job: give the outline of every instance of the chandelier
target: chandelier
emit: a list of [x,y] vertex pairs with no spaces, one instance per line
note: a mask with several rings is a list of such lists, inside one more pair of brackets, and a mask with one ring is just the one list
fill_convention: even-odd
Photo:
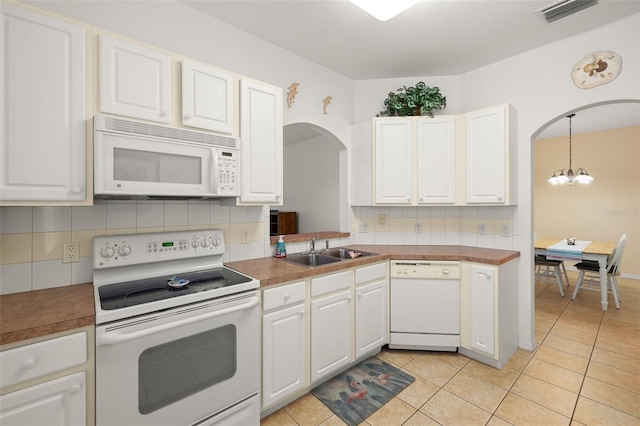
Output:
[[397,15],[415,4],[419,0],[349,0],[354,4],[380,21],[386,21]]
[[575,172],[572,168],[572,143],[571,120],[576,114],[571,114],[566,117],[569,118],[569,168],[557,170],[554,172],[552,177],[548,179],[548,182],[554,185],[562,184],[573,185],[574,181],[584,184],[588,184],[594,180],[592,176],[590,176],[586,169],[578,168]]

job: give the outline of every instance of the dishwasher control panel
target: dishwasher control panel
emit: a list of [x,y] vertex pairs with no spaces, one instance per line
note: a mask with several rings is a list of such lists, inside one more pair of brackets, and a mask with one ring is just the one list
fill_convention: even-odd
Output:
[[422,279],[460,279],[460,262],[456,261],[434,261],[412,260],[395,260],[390,262],[390,278],[397,278]]

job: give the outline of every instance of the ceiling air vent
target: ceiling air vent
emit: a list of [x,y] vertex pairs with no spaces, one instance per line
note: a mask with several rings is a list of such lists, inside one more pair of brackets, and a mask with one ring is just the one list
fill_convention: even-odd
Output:
[[561,0],[536,11],[543,20],[548,23],[552,22],[570,15],[584,9],[597,4],[599,0]]

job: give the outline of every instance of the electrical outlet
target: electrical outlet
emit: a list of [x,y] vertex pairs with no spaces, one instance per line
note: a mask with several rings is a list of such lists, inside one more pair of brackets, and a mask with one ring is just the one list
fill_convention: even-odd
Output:
[[242,229],[241,232],[241,243],[244,244],[248,244],[249,242],[249,237],[248,230],[246,229]]
[[387,223],[387,215],[384,213],[379,213],[378,216],[378,224],[381,225],[386,225]]
[[415,233],[418,234],[422,233],[422,223],[418,222],[416,222],[415,225]]
[[62,263],[72,263],[80,261],[79,246],[79,242],[73,242],[69,243],[63,243],[63,254]]
[[487,225],[484,223],[479,223],[478,226],[478,233],[481,235],[486,235],[487,229]]
[[361,233],[367,233],[368,231],[368,224],[365,222],[360,222],[358,226],[358,232]]
[[503,225],[502,226],[502,236],[505,237],[510,237],[511,233],[511,230],[510,225],[506,224],[505,224]]

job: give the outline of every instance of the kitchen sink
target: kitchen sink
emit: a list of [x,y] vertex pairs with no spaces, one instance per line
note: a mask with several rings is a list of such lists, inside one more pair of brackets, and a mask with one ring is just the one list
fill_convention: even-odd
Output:
[[338,248],[334,249],[331,249],[322,253],[325,255],[330,256],[334,258],[345,259],[352,259],[373,255],[377,253],[365,252],[367,251],[354,250],[343,248]]
[[288,255],[286,259],[289,262],[295,263],[299,265],[311,267],[324,265],[336,262],[340,262],[341,258],[329,256],[323,254],[317,253],[304,253]]

